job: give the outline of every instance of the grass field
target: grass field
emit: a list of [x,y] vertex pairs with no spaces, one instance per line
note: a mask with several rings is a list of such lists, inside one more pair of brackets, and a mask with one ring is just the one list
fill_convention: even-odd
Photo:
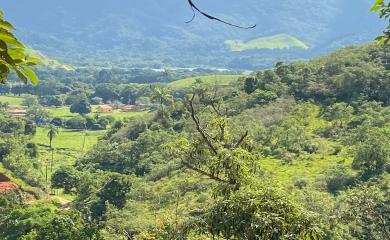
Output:
[[[112,116],[117,120],[123,120],[123,119],[137,116],[141,116],[147,113],[146,111],[142,112],[123,112],[120,110],[114,110],[113,112],[107,113],[98,113],[96,110],[97,106],[92,106],[92,112],[87,115],[92,116],[93,116],[97,114],[104,116],[110,115]],[[57,117],[67,119],[74,117],[78,115],[77,113],[71,113],[69,109],[69,107],[63,107],[55,108],[51,107],[53,108],[47,108],[52,118],[53,117]]]
[[211,86],[209,87],[216,85],[228,85],[237,81],[240,76],[241,75],[208,75],[210,76],[193,77],[175,81],[168,84],[168,87],[175,90],[180,89],[187,89],[192,87],[196,80],[197,79],[201,79],[203,83],[204,86]]
[[[59,134],[54,140],[52,144],[54,148],[58,148],[66,150],[81,152],[82,150],[84,139],[85,134],[85,142],[84,151],[90,150],[92,146],[97,143],[98,137],[103,136],[105,132],[104,130],[100,131],[80,131],[64,129],[60,129]],[[47,136],[47,129],[38,126],[37,131],[33,141],[40,145],[49,147],[49,140]]]
[[9,95],[5,96],[4,95],[0,95],[0,102],[4,103],[8,103],[11,107],[17,107],[21,106],[24,99],[24,97],[22,96],[13,96]]
[[231,51],[238,51],[236,52],[254,49],[282,49],[299,48],[306,49],[310,47],[304,42],[293,36],[286,34],[279,34],[271,36],[257,38],[244,43],[242,40],[228,40],[224,43],[229,47]]

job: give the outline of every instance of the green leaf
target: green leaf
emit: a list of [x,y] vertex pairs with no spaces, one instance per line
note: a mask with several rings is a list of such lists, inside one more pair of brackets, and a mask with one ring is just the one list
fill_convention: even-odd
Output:
[[384,0],[376,0],[373,7],[372,6],[371,11],[375,12],[376,11],[377,11],[383,7],[384,7]]
[[15,30],[15,29],[12,24],[6,21],[0,19],[0,28],[2,28],[8,30]]
[[27,84],[28,80],[28,79],[25,74],[16,67],[12,68],[14,69],[20,79],[26,84]]
[[38,77],[37,76],[33,70],[28,67],[23,67],[24,71],[26,75],[34,85],[37,85],[39,81]]
[[9,50],[8,48],[8,53],[14,60],[19,59],[23,59],[23,60],[28,56],[24,53],[24,49],[20,48],[10,48]]
[[4,51],[8,49],[7,44],[3,41],[0,39],[0,50]]
[[9,32],[2,29],[0,29],[0,40],[1,40],[10,45],[16,46],[17,47],[24,48],[24,45],[18,41],[14,35]]

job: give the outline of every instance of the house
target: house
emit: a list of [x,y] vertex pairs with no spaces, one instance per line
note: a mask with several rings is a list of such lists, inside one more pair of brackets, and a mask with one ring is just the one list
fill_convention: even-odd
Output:
[[0,173],[0,193],[4,193],[5,192],[14,190],[18,188],[18,187],[15,183],[11,182],[9,178],[8,178],[3,174]]
[[124,112],[133,112],[138,111],[140,110],[138,106],[134,105],[125,105],[121,107],[121,110]]
[[106,113],[113,112],[113,110],[114,110],[112,106],[108,105],[99,105],[97,108],[97,112],[102,113]]
[[25,109],[22,109],[15,108],[11,109],[8,109],[6,112],[7,115],[11,116],[22,117],[26,116],[27,112]]

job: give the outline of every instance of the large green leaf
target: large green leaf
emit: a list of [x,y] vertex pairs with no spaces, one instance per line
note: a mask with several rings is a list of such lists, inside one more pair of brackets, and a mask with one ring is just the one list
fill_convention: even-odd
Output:
[[0,50],[3,51],[7,50],[8,48],[6,43],[0,39]]
[[0,19],[0,28],[2,28],[8,30],[15,30],[15,27],[14,29],[13,25],[6,21]]
[[24,72],[23,72],[16,67],[13,68],[16,73],[21,80],[26,84],[27,84],[28,80],[28,79]]
[[37,85],[39,81],[38,77],[37,76],[33,70],[28,67],[23,67],[24,71],[26,75],[34,85]]
[[7,31],[3,29],[0,29],[0,39],[6,43],[10,45],[16,46],[17,47],[24,48],[24,45],[18,41],[14,35]]
[[20,59],[24,60],[27,56],[24,51],[24,49],[20,48],[10,48],[9,50],[8,48],[8,53],[12,58],[16,60],[16,59]]

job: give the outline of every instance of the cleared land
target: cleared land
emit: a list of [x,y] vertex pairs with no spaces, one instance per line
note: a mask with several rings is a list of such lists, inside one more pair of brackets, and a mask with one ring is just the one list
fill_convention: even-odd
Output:
[[296,48],[307,49],[310,47],[306,43],[295,37],[287,34],[279,34],[271,36],[257,38],[246,42],[239,40],[228,40],[224,43],[231,49],[229,50],[239,52],[242,51],[256,49],[285,49]]
[[24,97],[22,96],[16,96],[4,95],[0,95],[0,102],[3,103],[8,103],[10,107],[17,107],[21,106],[24,99]]
[[187,78],[175,81],[168,84],[168,87],[175,90],[180,89],[187,89],[192,87],[195,83],[198,78],[202,81],[202,85],[207,86],[212,86],[216,85],[220,86],[229,85],[237,81],[241,76],[239,75],[210,75],[208,76],[204,76]]

